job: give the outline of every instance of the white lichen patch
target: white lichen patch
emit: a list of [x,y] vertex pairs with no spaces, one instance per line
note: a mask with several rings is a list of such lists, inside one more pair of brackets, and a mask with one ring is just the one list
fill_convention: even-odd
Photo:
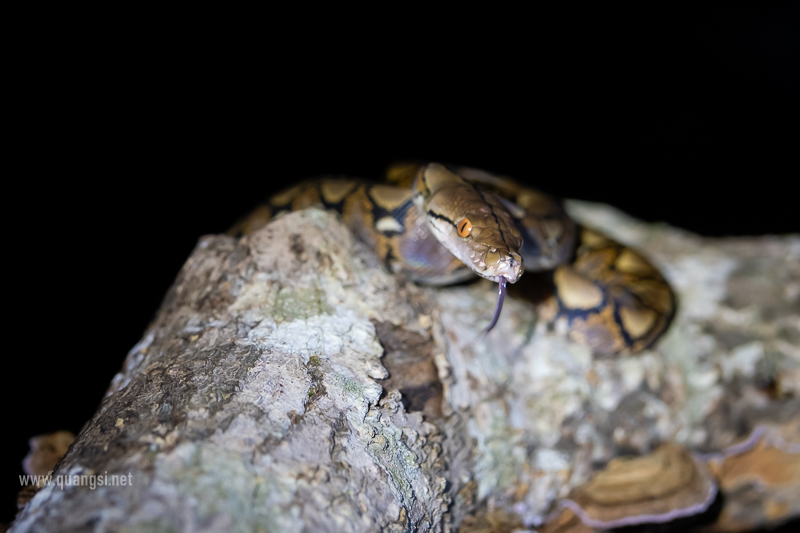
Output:
[[680,293],[680,306],[676,320],[702,320],[711,318],[718,312],[721,302],[727,295],[727,279],[737,266],[738,262],[735,258],[725,256],[721,251],[710,248],[703,248],[695,251],[671,263],[664,273]]
[[598,383],[591,397],[591,401],[595,402],[602,409],[610,412],[615,410],[623,399],[631,393],[641,387],[644,377],[644,368],[640,360],[632,359],[624,359],[622,360],[599,360],[594,362],[593,369],[597,376]]
[[[722,373],[722,380],[729,381],[737,374],[743,377],[750,378],[754,375],[757,363],[764,358],[765,353],[763,343],[759,341],[752,341],[752,342],[738,346],[723,357],[721,357],[719,362]],[[716,382],[716,375],[714,378],[710,378],[712,383]],[[697,379],[696,375],[693,379]]]
[[129,351],[125,361],[123,371],[119,372],[114,376],[110,385],[106,392],[106,396],[124,388],[130,383],[131,376],[138,372],[145,359],[145,355],[155,338],[155,333],[153,329],[148,329],[143,338]]
[[536,452],[533,462],[533,466],[537,469],[543,471],[563,471],[569,469],[571,463],[569,455],[552,449],[542,448]]
[[[400,287],[398,278],[377,266],[371,251],[356,242],[348,229],[339,222],[332,223],[334,216],[316,209],[291,213],[271,223],[268,230],[260,231],[250,236],[255,264],[267,279],[282,280],[281,285],[302,287],[319,291],[319,304],[326,309],[334,309],[340,306],[350,309],[362,316],[411,328],[417,323],[417,313],[406,299],[386,298],[384,295],[397,293]],[[294,296],[301,301],[318,302],[308,295]],[[424,290],[409,285],[404,290],[419,294]]]
[[[192,508],[193,512],[187,515],[187,526],[193,530],[201,530],[213,524],[224,524],[227,531],[244,532],[255,523],[266,530],[292,530],[302,526],[298,512],[291,512],[296,486],[294,478],[284,476],[254,475],[252,464],[237,453],[212,445],[197,446],[186,442],[168,453],[159,455],[154,466],[154,478],[152,482],[161,504],[167,508]],[[160,521],[160,515],[141,516],[137,523],[141,526]],[[157,505],[152,507],[153,512],[163,511]],[[221,471],[228,473],[223,478],[217,474]]]
[[[291,414],[298,416],[304,413],[309,391],[312,385],[303,357],[299,354],[288,352],[277,353],[271,350],[266,350],[238,385],[237,401],[251,404],[264,413],[264,417],[259,420],[257,435],[236,426],[231,434],[227,429],[221,433],[255,439],[259,442],[268,436],[277,437],[284,435],[291,426]],[[225,411],[216,417],[224,420]],[[231,424],[237,424],[238,417]],[[247,443],[252,446],[253,442]]]

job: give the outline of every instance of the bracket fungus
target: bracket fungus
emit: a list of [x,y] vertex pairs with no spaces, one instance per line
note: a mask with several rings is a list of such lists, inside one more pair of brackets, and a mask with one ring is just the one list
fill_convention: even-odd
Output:
[[583,523],[579,517],[569,508],[559,509],[554,513],[543,527],[539,529],[539,533],[593,533],[595,529]]
[[573,489],[568,498],[559,504],[573,511],[585,525],[603,529],[651,523],[662,523],[704,512],[716,500],[717,486],[704,464],[696,461],[688,451],[674,444],[664,444],[648,455],[632,458],[615,458],[602,470],[596,473],[590,481]]
[[[53,470],[58,462],[64,455],[75,438],[74,434],[68,431],[58,431],[53,433],[35,436],[29,439],[29,451],[22,463],[23,469],[26,474],[34,476],[46,476]],[[27,503],[45,483],[41,479],[37,484],[25,485],[19,492],[17,498],[17,510],[22,510]]]
[[33,437],[29,439],[29,444],[30,450],[23,461],[23,469],[27,475],[45,475],[54,468],[60,458],[64,455],[75,438],[74,434],[68,431],[60,431],[52,433]]
[[725,449],[722,453],[709,456],[709,465],[717,478],[726,502],[716,523],[711,527],[710,531],[737,531],[755,527],[776,526],[800,513],[800,416],[795,416],[793,420],[781,426],[757,426],[747,439]]

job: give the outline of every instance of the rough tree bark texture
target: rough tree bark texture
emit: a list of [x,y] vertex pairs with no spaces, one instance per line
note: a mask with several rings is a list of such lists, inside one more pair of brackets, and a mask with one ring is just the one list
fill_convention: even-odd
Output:
[[[333,215],[315,209],[293,213],[240,240],[225,236],[202,237],[140,343],[132,349],[100,408],[57,468],[55,474],[131,474],[132,486],[43,488],[15,522],[14,531],[453,531],[468,515],[503,509],[526,528],[541,524],[559,500],[616,455],[647,453],[663,442],[674,442],[694,451],[714,452],[743,439],[757,424],[785,425],[800,409],[800,237],[705,239],[664,225],[645,225],[604,206],[573,202],[568,205],[575,218],[645,252],[673,284],[679,299],[679,311],[668,333],[655,348],[635,357],[599,359],[538,322],[533,307],[521,299],[508,298],[498,328],[486,337],[479,336],[493,309],[497,286],[485,281],[442,289],[423,288],[390,275]],[[757,523],[776,523],[798,513],[797,486],[771,514],[756,517]],[[757,485],[737,489],[759,505]]]

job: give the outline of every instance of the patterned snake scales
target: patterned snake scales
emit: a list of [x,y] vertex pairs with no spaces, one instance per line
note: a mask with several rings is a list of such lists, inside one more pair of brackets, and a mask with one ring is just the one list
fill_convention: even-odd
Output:
[[427,285],[439,285],[457,282],[476,275],[500,283],[499,296],[493,319],[485,331],[493,328],[500,314],[507,283],[516,283],[525,271],[547,271],[541,279],[550,285],[550,293],[538,303],[540,316],[550,323],[564,322],[572,340],[589,346],[595,354],[636,353],[648,347],[667,328],[675,307],[673,293],[662,275],[637,252],[587,228],[581,228],[567,216],[560,201],[510,180],[471,168],[451,167],[431,163],[424,165],[399,164],[389,168],[386,184],[376,184],[354,179],[323,178],[307,181],[275,196],[236,224],[229,233],[244,234],[254,231],[282,212],[320,205],[340,213],[345,223],[364,241],[372,247],[390,270]]

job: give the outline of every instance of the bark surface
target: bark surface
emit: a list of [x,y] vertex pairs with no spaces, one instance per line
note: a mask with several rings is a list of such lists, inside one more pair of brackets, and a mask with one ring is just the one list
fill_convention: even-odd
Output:
[[[203,237],[179,274],[143,339],[132,349],[99,408],[55,470],[54,476],[130,475],[131,486],[47,486],[35,494],[11,531],[453,531],[466,519],[464,531],[489,512],[511,517],[508,527],[539,527],[567,494],[616,456],[646,454],[668,441],[698,453],[713,454],[747,437],[757,426],[783,436],[785,443],[800,443],[800,429],[793,433],[800,401],[800,236],[706,239],[663,225],[644,225],[606,206],[569,202],[574,218],[642,251],[667,277],[678,295],[678,314],[661,342],[640,356],[599,359],[536,319],[535,307],[520,299],[508,298],[498,327],[486,337],[478,335],[492,314],[497,286],[485,281],[439,289],[420,287],[383,271],[373,254],[332,215],[315,209],[292,213],[241,239],[215,235]],[[756,526],[776,524],[800,513],[800,479],[789,479],[772,486],[755,474],[720,484],[727,501],[715,528],[743,513]]]

